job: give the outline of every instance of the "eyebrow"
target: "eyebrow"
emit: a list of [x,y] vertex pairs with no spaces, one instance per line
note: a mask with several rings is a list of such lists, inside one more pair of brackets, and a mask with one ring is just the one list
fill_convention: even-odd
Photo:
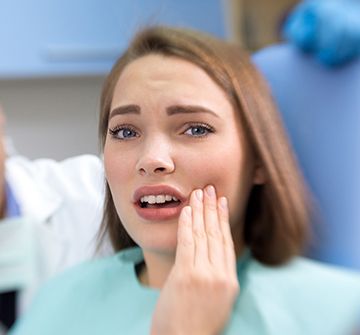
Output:
[[109,119],[110,119],[116,115],[135,114],[140,114],[140,106],[132,104],[129,105],[121,106],[115,108],[110,112]]
[[210,114],[216,117],[220,117],[217,114],[209,109],[205,108],[206,107],[188,105],[182,106],[184,105],[174,105],[176,106],[171,106],[167,108],[167,114],[170,116],[178,114],[186,114],[201,113],[205,113]]
[[[166,108],[167,115],[172,116],[178,114],[186,114],[205,113],[210,114],[216,117],[220,117],[216,113],[206,108],[201,106],[191,105],[175,105]],[[110,112],[109,119],[117,115],[121,115],[132,114],[140,115],[141,111],[140,106],[133,104],[121,106],[115,108]]]

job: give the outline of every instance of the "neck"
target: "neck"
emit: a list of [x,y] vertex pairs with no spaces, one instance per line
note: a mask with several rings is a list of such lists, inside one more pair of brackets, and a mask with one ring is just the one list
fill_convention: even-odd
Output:
[[[175,261],[175,254],[163,254],[155,252],[144,251],[144,256],[145,266],[140,270],[139,277],[140,282],[144,285],[154,288],[161,289],[164,285],[174,265]],[[239,258],[242,254],[244,252],[245,248],[243,243],[236,243],[236,239],[234,245],[235,250],[236,258]]]
[[145,251],[144,249],[144,256],[145,266],[141,271],[139,275],[140,282],[145,285],[154,288],[162,288],[175,262],[175,254],[165,254],[157,252]]
[[[174,265],[175,261],[175,252],[162,252],[151,250],[143,250],[145,265],[140,271],[139,275],[139,279],[142,284],[154,288],[161,289],[164,285]],[[234,243],[234,248],[235,254],[237,259],[244,253],[245,247],[242,235],[242,231],[243,225],[238,224],[232,227],[232,235]]]

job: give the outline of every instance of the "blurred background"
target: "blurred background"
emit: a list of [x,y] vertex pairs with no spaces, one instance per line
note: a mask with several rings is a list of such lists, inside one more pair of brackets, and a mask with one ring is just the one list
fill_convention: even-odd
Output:
[[97,132],[97,120],[101,87],[105,76],[133,34],[140,27],[147,24],[167,24],[190,27],[208,32],[235,42],[253,51],[278,41],[280,28],[287,14],[298,1],[292,0],[181,0],[91,0],[51,0],[0,0],[0,101],[7,117],[7,133],[12,139],[17,152],[32,158],[46,157],[60,159],[82,153],[98,153]]

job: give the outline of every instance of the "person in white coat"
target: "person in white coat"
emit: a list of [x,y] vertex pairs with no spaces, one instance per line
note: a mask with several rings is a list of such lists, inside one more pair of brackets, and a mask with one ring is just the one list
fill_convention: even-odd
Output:
[[[17,155],[6,158],[3,140],[0,140],[0,211],[2,220],[0,222],[0,316],[4,328],[10,327],[16,316],[24,312],[41,283],[52,276],[80,262],[96,256],[97,234],[102,216],[104,180],[101,159],[95,156],[85,155],[58,162],[48,159],[41,159],[33,161]],[[3,129],[4,118],[1,114],[1,125]]]

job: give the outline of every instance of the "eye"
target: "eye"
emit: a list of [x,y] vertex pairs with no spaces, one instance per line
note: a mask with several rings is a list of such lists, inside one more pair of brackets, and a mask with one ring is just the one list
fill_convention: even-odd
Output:
[[190,125],[184,133],[185,134],[194,137],[204,137],[209,135],[209,133],[213,133],[214,132],[214,128],[207,124],[192,124],[194,125]]
[[112,137],[116,139],[124,140],[128,140],[137,137],[139,137],[139,135],[135,129],[133,127],[129,126],[119,126],[112,129],[109,129],[109,132]]

